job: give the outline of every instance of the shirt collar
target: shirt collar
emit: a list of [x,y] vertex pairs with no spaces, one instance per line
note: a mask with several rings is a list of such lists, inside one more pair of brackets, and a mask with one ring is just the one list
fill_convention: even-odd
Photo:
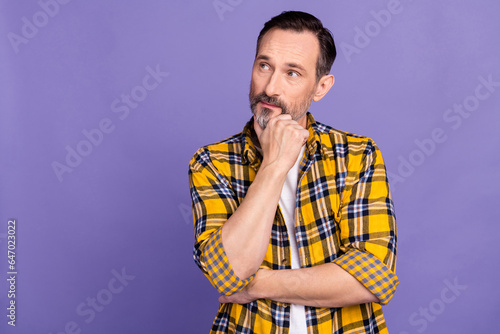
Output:
[[[243,130],[243,142],[241,155],[243,163],[249,163],[256,171],[260,167],[262,156],[258,149],[255,147],[260,146],[254,129],[253,122],[253,116],[246,124]],[[318,130],[317,124],[312,114],[308,112],[307,115],[307,129],[309,132],[309,137],[306,144],[306,154],[310,156],[314,155],[318,151],[321,155],[321,139]]]

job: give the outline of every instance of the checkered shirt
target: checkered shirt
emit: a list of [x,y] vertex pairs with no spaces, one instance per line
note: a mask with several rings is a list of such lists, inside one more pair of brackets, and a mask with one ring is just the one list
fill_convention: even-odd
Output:
[[[388,333],[381,306],[387,304],[394,294],[399,281],[395,274],[396,258],[396,229],[395,214],[384,163],[379,149],[371,139],[336,130],[318,122],[308,113],[307,128],[310,134],[299,170],[297,194],[295,231],[301,267],[305,268],[331,262],[336,264],[351,274],[379,299],[380,303],[369,303],[339,308],[306,307],[306,320],[309,333]],[[254,144],[256,139],[252,118],[241,133],[219,142],[199,149],[190,162],[189,178],[193,209],[195,235],[194,260],[212,284],[221,294],[230,295],[244,288],[256,275],[243,280],[236,276],[227,258],[221,239],[221,228],[226,220],[233,214],[243,199],[261,164],[262,157]],[[221,304],[210,333],[287,333],[290,322],[290,304],[260,299],[247,304]],[[291,269],[290,244],[284,219],[278,206],[272,229],[269,247],[261,267],[274,270]]]

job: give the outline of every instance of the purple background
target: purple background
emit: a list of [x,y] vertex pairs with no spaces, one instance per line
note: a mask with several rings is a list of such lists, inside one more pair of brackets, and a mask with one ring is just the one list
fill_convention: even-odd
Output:
[[[339,129],[372,137],[382,150],[391,179],[398,221],[399,242],[397,272],[401,282],[393,301],[384,309],[391,334],[495,332],[494,324],[500,310],[498,237],[500,86],[479,87],[480,100],[473,96],[483,79],[500,83],[499,2],[495,1],[360,1],[250,1],[246,0],[194,1],[75,1],[46,8],[52,15],[41,14],[42,6],[36,1],[0,1],[0,291],[0,333],[59,333],[76,323],[83,333],[207,333],[218,308],[217,294],[192,260],[193,233],[187,173],[188,161],[197,148],[239,132],[250,116],[247,97],[256,38],[265,21],[284,10],[305,10],[319,17],[334,34],[339,55],[332,69],[337,81],[328,95],[310,109],[318,120]],[[17,327],[7,326],[7,219],[17,217]],[[51,165],[56,161],[66,165],[67,147],[78,148],[88,155],[59,180]],[[149,92],[142,87],[148,67],[170,73]],[[83,131],[95,129],[107,118],[112,132],[95,137],[96,145],[86,146]],[[133,92],[142,101],[126,115],[120,95]],[[19,44],[10,42],[14,34],[23,39],[23,27],[36,20],[38,32],[24,28],[29,37]],[[91,319],[87,301],[94,298],[106,305]],[[124,271],[130,278],[122,288],[111,271]],[[466,105],[471,111],[461,115],[453,111],[454,105]],[[222,13],[214,9],[216,3],[226,4]]]

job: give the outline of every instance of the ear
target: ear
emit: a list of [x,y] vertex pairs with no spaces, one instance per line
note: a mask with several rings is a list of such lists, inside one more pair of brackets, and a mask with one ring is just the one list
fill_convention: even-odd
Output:
[[333,75],[329,74],[330,75],[325,75],[321,78],[317,84],[316,91],[313,97],[313,100],[317,102],[323,98],[334,84],[335,79]]

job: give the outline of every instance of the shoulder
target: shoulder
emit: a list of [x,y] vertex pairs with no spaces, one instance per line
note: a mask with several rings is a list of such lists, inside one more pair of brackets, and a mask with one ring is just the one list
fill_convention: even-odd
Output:
[[194,154],[189,164],[191,169],[197,169],[212,163],[213,159],[219,162],[229,162],[237,158],[241,153],[242,148],[244,144],[246,135],[242,132],[241,132],[232,136],[214,143],[206,145],[198,149]]
[[316,121],[313,125],[314,129],[320,138],[321,145],[324,153],[330,156],[338,158],[345,158],[359,156],[365,156],[374,152],[377,148],[376,144],[371,138],[364,136],[336,129],[320,122]]

